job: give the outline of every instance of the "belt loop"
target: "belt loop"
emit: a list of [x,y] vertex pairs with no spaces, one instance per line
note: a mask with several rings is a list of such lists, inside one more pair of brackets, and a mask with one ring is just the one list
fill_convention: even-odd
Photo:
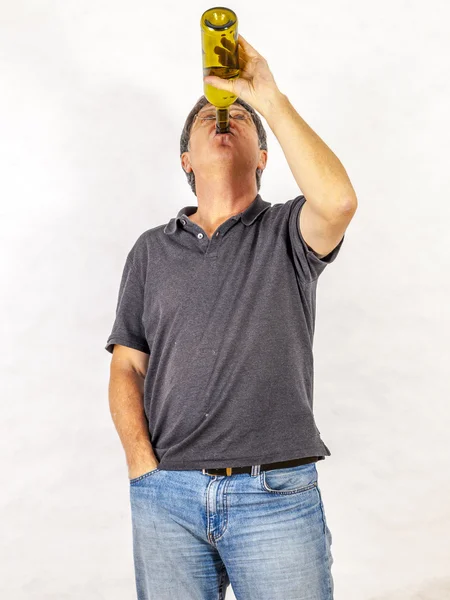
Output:
[[260,473],[260,466],[262,465],[252,465],[251,476],[258,476]]

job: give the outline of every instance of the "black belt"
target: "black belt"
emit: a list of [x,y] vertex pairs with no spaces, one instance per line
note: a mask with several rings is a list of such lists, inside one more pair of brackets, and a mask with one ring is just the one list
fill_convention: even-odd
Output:
[[[272,469],[276,469],[296,466],[298,465],[316,462],[325,458],[324,456],[314,456],[312,457],[306,457],[284,461],[264,464],[260,465],[260,471]],[[253,466],[242,466],[240,467],[205,468],[201,470],[203,474],[212,475],[230,475],[240,473],[251,473]]]

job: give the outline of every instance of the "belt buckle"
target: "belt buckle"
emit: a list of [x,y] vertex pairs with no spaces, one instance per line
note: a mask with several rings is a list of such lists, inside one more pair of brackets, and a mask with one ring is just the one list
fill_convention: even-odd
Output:
[[[232,475],[232,467],[226,467],[226,474],[227,476]],[[213,473],[209,473],[208,470],[208,469],[203,468],[202,471],[203,474],[214,475]]]

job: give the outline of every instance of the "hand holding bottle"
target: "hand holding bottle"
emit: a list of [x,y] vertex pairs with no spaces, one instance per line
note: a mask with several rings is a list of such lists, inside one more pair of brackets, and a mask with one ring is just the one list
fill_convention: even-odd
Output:
[[[240,76],[233,79],[225,79],[215,76],[204,76],[204,82],[210,84],[219,89],[227,91],[239,97],[264,116],[265,108],[269,106],[273,98],[281,94],[267,63],[266,59],[260,54],[239,34],[238,38],[239,50],[239,60]],[[218,54],[220,63],[228,66],[235,50],[234,42],[222,37],[222,47],[216,46],[213,50]]]

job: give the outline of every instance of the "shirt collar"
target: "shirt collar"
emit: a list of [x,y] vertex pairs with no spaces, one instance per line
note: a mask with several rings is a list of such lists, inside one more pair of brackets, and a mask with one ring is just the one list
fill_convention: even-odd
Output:
[[[241,219],[245,226],[250,226],[259,216],[263,212],[271,206],[270,203],[263,200],[259,193],[258,193],[253,202],[241,213],[232,217],[237,220]],[[177,228],[177,223],[183,216],[189,216],[197,210],[198,206],[187,206],[181,209],[180,209],[176,217],[172,218],[164,228],[164,233],[169,234],[174,234]]]

